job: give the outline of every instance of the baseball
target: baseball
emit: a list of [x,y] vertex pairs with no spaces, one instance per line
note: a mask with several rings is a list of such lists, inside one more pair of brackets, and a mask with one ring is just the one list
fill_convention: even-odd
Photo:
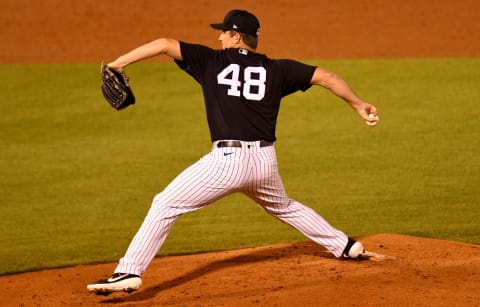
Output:
[[370,126],[374,126],[377,125],[379,117],[378,119],[378,116],[377,116],[372,113],[371,113],[367,116],[372,119],[375,118],[378,120],[376,122],[372,122],[366,121],[366,124]]

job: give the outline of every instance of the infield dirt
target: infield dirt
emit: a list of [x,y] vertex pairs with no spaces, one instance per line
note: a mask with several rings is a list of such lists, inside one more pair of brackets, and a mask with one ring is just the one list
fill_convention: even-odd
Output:
[[[111,273],[116,264],[107,264],[48,270],[0,277],[1,306],[83,306],[104,305],[139,306],[348,306],[368,305],[386,306],[480,306],[480,247],[475,245],[391,234],[377,234],[359,238],[371,250],[395,258],[382,261],[341,261],[333,258],[319,246],[309,242],[194,255],[156,258],[143,277],[144,287],[132,294],[118,293],[105,297],[88,294],[86,284]],[[242,1],[242,7],[255,13],[261,21],[262,29],[259,51],[275,58],[383,58],[428,57],[480,57],[480,24],[477,16],[480,11],[480,1],[472,0],[448,1],[410,0],[394,1],[372,0],[345,0],[255,1]],[[11,0],[2,2],[0,17],[1,33],[0,63],[58,63],[97,62],[110,59],[144,42],[164,36],[218,47],[217,34],[207,24],[222,20],[224,13],[238,5],[234,2],[206,0],[186,4],[182,1],[126,0],[114,1]]]

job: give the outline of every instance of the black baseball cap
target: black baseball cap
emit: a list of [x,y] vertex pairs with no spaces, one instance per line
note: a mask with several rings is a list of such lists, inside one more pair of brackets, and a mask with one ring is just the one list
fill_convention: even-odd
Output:
[[211,24],[211,28],[212,27],[216,29],[225,31],[230,30],[234,30],[238,32],[250,35],[256,37],[259,35],[260,25],[258,19],[254,15],[250,13],[245,10],[232,10],[228,12],[223,21],[223,23],[219,23]]

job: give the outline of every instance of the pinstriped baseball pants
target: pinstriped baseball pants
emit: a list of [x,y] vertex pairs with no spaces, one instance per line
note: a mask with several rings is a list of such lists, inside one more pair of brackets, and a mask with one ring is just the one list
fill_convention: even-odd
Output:
[[226,147],[218,148],[215,141],[212,151],[178,175],[163,191],[155,196],[150,209],[143,223],[131,242],[123,258],[121,258],[114,272],[140,275],[145,271],[152,260],[161,247],[176,221],[182,214],[202,208],[227,195],[238,192],[245,194],[256,202],[269,214],[298,230],[311,240],[323,246],[335,256],[340,258],[349,238],[342,232],[334,228],[323,218],[310,208],[294,200],[288,198],[279,173],[274,146],[260,147],[260,142],[242,142],[242,147]]

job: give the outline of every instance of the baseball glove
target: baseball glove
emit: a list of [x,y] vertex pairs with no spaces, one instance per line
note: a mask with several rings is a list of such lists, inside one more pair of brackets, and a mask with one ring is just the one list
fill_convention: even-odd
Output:
[[102,83],[101,87],[103,95],[108,103],[117,110],[123,109],[135,103],[135,98],[132,90],[129,84],[129,79],[124,71],[120,72],[114,69],[109,67],[105,64],[102,64],[101,69]]

